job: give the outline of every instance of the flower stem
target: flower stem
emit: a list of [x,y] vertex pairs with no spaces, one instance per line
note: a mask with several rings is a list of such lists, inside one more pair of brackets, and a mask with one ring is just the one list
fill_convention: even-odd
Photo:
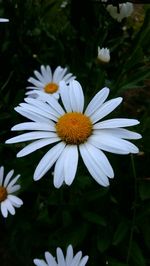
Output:
[[129,241],[129,245],[128,249],[126,262],[127,266],[129,266],[130,257],[131,253],[133,238],[134,230],[135,226],[136,210],[137,194],[137,182],[136,171],[135,166],[134,157],[131,153],[131,163],[133,175],[134,181],[134,195],[133,210],[133,214],[131,224],[131,228]]

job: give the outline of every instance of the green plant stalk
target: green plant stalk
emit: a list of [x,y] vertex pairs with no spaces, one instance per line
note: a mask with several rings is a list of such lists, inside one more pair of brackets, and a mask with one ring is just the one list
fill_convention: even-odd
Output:
[[136,210],[137,194],[137,181],[136,172],[134,160],[134,157],[131,153],[131,163],[133,175],[134,181],[134,197],[133,210],[133,214],[131,226],[131,229],[129,241],[129,245],[128,249],[126,262],[127,266],[129,266],[130,256],[131,254],[132,244],[134,232],[134,228],[136,215]]

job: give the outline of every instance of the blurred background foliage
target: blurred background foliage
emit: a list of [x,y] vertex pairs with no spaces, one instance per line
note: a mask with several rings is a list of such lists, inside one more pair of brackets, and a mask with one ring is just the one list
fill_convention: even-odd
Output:
[[[133,15],[119,23],[112,19],[104,6],[97,0],[88,0],[84,1],[74,0],[70,1],[54,0],[2,0],[0,4],[0,17],[9,18],[10,23],[0,23],[0,60],[1,64],[0,81],[0,123],[1,127],[0,134],[1,139],[0,148],[0,164],[5,166],[5,173],[14,168],[16,174],[20,172],[22,189],[19,195],[25,203],[16,213],[14,217],[10,216],[6,219],[0,218],[0,266],[32,266],[34,257],[43,258],[45,249],[55,254],[56,247],[60,246],[65,252],[67,245],[71,243],[76,251],[82,250],[85,255],[89,255],[88,265],[133,266],[143,266],[150,265],[150,178],[149,174],[150,136],[149,132],[150,124],[150,5],[135,5]],[[6,145],[4,141],[13,135],[10,129],[13,125],[25,120],[13,110],[25,98],[25,88],[28,84],[27,79],[32,76],[35,69],[39,70],[41,64],[49,64],[53,70],[59,65],[63,67],[67,66],[69,70],[76,76],[78,81],[82,84],[87,103],[95,93],[106,85],[111,89],[110,98],[117,96],[123,96],[125,102],[113,113],[114,117],[126,117],[139,119],[141,123],[135,130],[143,135],[142,140],[136,142],[140,149],[140,153],[133,156],[122,156],[107,154],[115,171],[115,177],[108,188],[101,187],[90,177],[84,165],[80,162],[78,172],[74,182],[71,187],[64,186],[58,190],[53,187],[53,177],[50,172],[38,182],[34,182],[32,176],[38,162],[48,148],[44,148],[24,158],[16,158],[16,153],[26,144]],[[109,48],[111,53],[110,63],[102,66],[97,60],[97,46]]]

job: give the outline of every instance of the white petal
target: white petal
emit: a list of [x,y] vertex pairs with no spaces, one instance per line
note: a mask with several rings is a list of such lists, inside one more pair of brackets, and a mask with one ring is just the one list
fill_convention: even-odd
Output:
[[0,168],[0,186],[1,186],[3,182],[4,172],[4,167],[2,165]]
[[107,186],[109,185],[109,181],[106,175],[104,175],[102,171],[101,170],[101,169],[90,154],[87,148],[87,145],[85,144],[83,144],[79,146],[80,152],[83,160],[88,170],[92,176],[97,182],[103,186]]
[[57,266],[55,258],[48,252],[45,252],[45,255],[46,261],[48,265],[49,266]]
[[8,139],[5,143],[9,144],[11,143],[15,143],[27,141],[38,139],[49,138],[53,138],[57,137],[57,134],[53,132],[43,132],[35,131],[33,132],[25,133],[15,137]]
[[7,187],[8,194],[9,194],[13,193],[17,191],[22,187],[18,184],[16,185],[15,185],[10,188]]
[[73,259],[73,250],[72,245],[69,245],[67,249],[66,260],[66,266],[70,266]]
[[63,104],[67,112],[72,112],[71,104],[69,94],[70,86],[67,86],[65,82],[63,81],[61,81],[60,84],[60,93]]
[[[48,265],[43,261],[45,260],[34,259],[33,261],[36,266],[50,266]],[[53,266],[53,265],[52,264],[52,266]]]
[[[51,121],[50,121],[50,124],[46,123],[36,122],[29,122],[21,123],[16,125],[11,128],[12,131],[25,130],[33,130],[48,131],[54,131],[54,132],[56,131],[55,126],[55,124]],[[54,124],[52,125],[51,126],[51,122]]]
[[36,70],[35,69],[34,74],[39,81],[43,84],[44,84],[48,82],[46,81],[44,76],[40,75],[42,74]]
[[73,112],[81,112],[81,113],[83,112],[84,104],[84,97],[82,88],[79,82],[75,80],[71,81],[69,85],[70,85],[69,93],[70,97],[71,107]]
[[77,171],[78,157],[78,150],[76,145],[67,145],[65,148],[65,155],[64,168],[64,172],[65,182],[67,185],[71,185],[75,177],[76,171]]
[[17,157],[22,157],[27,155],[43,147],[48,145],[59,141],[60,139],[57,137],[53,137],[51,138],[38,140],[31,143],[25,147],[21,150],[19,151],[21,152],[17,153]]
[[85,266],[89,258],[88,256],[84,256],[81,260],[79,264],[79,266]]
[[58,247],[56,251],[57,255],[57,259],[58,265],[65,266],[65,261],[63,253],[61,249],[59,248]]
[[[121,139],[113,136],[110,137],[110,135],[103,134],[100,132],[98,136],[92,136],[92,138],[90,139],[94,140],[94,139],[98,142],[97,147],[101,149],[103,149],[107,151],[111,152],[111,148],[114,148],[124,152],[127,152],[123,154],[134,153],[138,153],[139,150],[138,149],[135,145],[126,140]],[[105,146],[109,148],[108,149],[104,149]],[[109,149],[110,146],[110,151]]]
[[[49,114],[54,121],[59,117],[59,112],[55,111],[54,108],[51,107],[48,103],[44,102],[41,101],[41,100],[44,96],[45,102],[47,98],[48,99],[49,96],[50,98],[54,96],[50,96],[43,92],[40,92],[40,100],[36,99],[30,98],[29,97],[24,99],[25,101],[25,102],[29,103],[30,106],[32,106],[36,107]],[[38,93],[37,95],[39,95]],[[51,121],[50,122],[51,124]]]
[[82,253],[80,250],[74,257],[70,266],[78,266],[81,258],[82,257]]
[[93,129],[98,129],[113,128],[124,127],[133,126],[139,124],[139,121],[135,119],[128,119],[119,118],[115,119],[111,119],[107,120],[97,123],[93,126]]
[[6,176],[3,184],[5,188],[6,187],[7,187],[8,184],[10,180],[14,173],[14,172],[13,168]]
[[56,162],[54,170],[54,185],[56,188],[60,188],[62,185],[64,181],[64,167],[65,153],[66,147],[62,152],[57,161]]
[[104,174],[109,177],[112,178],[114,177],[114,172],[107,158],[103,152],[95,147],[89,143],[87,143],[86,147],[89,153],[93,159],[99,166]]
[[18,206],[18,207],[22,205],[23,205],[23,201],[21,199],[14,195],[8,195],[8,199],[12,202],[14,206]]
[[[36,114],[44,117],[45,118],[51,119],[53,120],[55,118],[53,114],[49,112],[49,114],[45,109],[45,111],[40,108],[40,106],[38,107],[32,105],[27,103],[21,103],[20,106],[20,108],[21,106],[23,110],[32,112]],[[33,99],[32,100],[36,101],[34,100],[38,101],[37,99]],[[31,101],[31,98],[29,98],[30,99]]]
[[5,219],[8,215],[7,204],[6,206],[5,201],[1,202],[1,211],[4,218],[5,216]]
[[100,107],[104,102],[107,98],[109,94],[109,88],[105,87],[97,93],[88,105],[85,111],[85,113],[88,117],[89,116],[94,113],[94,112],[100,108]]
[[61,68],[61,69],[58,76],[57,76],[56,80],[58,83],[62,80],[63,80],[65,75],[67,71],[67,68]]
[[13,216],[15,213],[15,209],[9,199],[7,199],[6,198],[5,203],[7,207],[8,212],[10,212]]
[[42,64],[41,69],[42,74],[47,82],[48,83],[52,82],[52,72],[50,67],[48,64],[45,68]]
[[20,174],[18,175],[14,178],[10,181],[12,182],[9,182],[9,184],[7,186],[8,189],[12,187],[17,181],[20,177]]
[[77,77],[73,76],[72,77],[72,73],[70,73],[66,74],[63,78],[63,79],[66,83],[67,84],[71,81],[75,79]]
[[120,97],[113,99],[106,102],[97,110],[90,116],[90,118],[92,121],[94,123],[101,119],[110,113],[122,102],[122,98]]
[[38,180],[44,176],[45,174],[52,166],[58,158],[65,147],[65,143],[61,142],[60,142],[48,151],[41,160],[36,168],[34,175],[34,180]]
[[43,101],[48,102],[44,104],[48,104],[47,103],[50,105],[49,108],[52,108],[53,112],[55,112],[55,116],[59,117],[59,116],[64,114],[65,113],[63,109],[56,99],[51,95],[44,93],[40,91],[36,92]]
[[105,151],[117,154],[128,154],[128,152],[127,151],[122,149],[122,145],[121,147],[116,147],[115,142],[113,146],[111,145],[110,147],[110,143],[108,146],[107,143],[108,142],[103,142],[103,138],[102,140],[101,137],[98,135],[94,135],[92,136],[88,139],[88,143],[89,143],[100,149],[101,149]]
[[52,79],[54,83],[59,83],[59,82],[61,79],[62,74],[63,70],[63,67],[62,69],[59,65],[55,70],[53,74],[53,78]]
[[109,134],[111,138],[112,135],[116,137],[127,139],[140,139],[142,137],[139,133],[133,132],[129,130],[122,128],[114,128],[110,129],[106,129],[94,130],[94,134],[97,134],[98,135],[100,131],[104,134]]
[[[16,112],[17,112],[23,116],[31,120],[36,122],[40,122],[49,123],[50,120],[49,119],[42,116],[38,114],[37,116],[37,114],[30,111],[25,110],[21,107],[18,107],[14,108]],[[55,121],[54,118],[53,120]]]
[[36,86],[37,87],[42,87],[40,88],[44,87],[44,84],[43,83],[39,81],[34,78],[30,77],[28,80],[28,82],[29,82]]

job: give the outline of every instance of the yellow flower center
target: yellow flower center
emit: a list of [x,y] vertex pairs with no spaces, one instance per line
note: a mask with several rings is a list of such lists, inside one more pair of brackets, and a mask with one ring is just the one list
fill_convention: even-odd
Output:
[[56,130],[59,137],[68,144],[80,144],[85,142],[91,134],[92,132],[92,123],[89,117],[81,113],[75,112],[71,113],[67,113],[60,117],[56,125]]
[[7,191],[5,187],[1,186],[0,187],[0,202],[4,201],[7,197]]
[[47,93],[53,94],[54,93],[57,91],[59,86],[55,83],[49,83],[44,87],[44,91]]

